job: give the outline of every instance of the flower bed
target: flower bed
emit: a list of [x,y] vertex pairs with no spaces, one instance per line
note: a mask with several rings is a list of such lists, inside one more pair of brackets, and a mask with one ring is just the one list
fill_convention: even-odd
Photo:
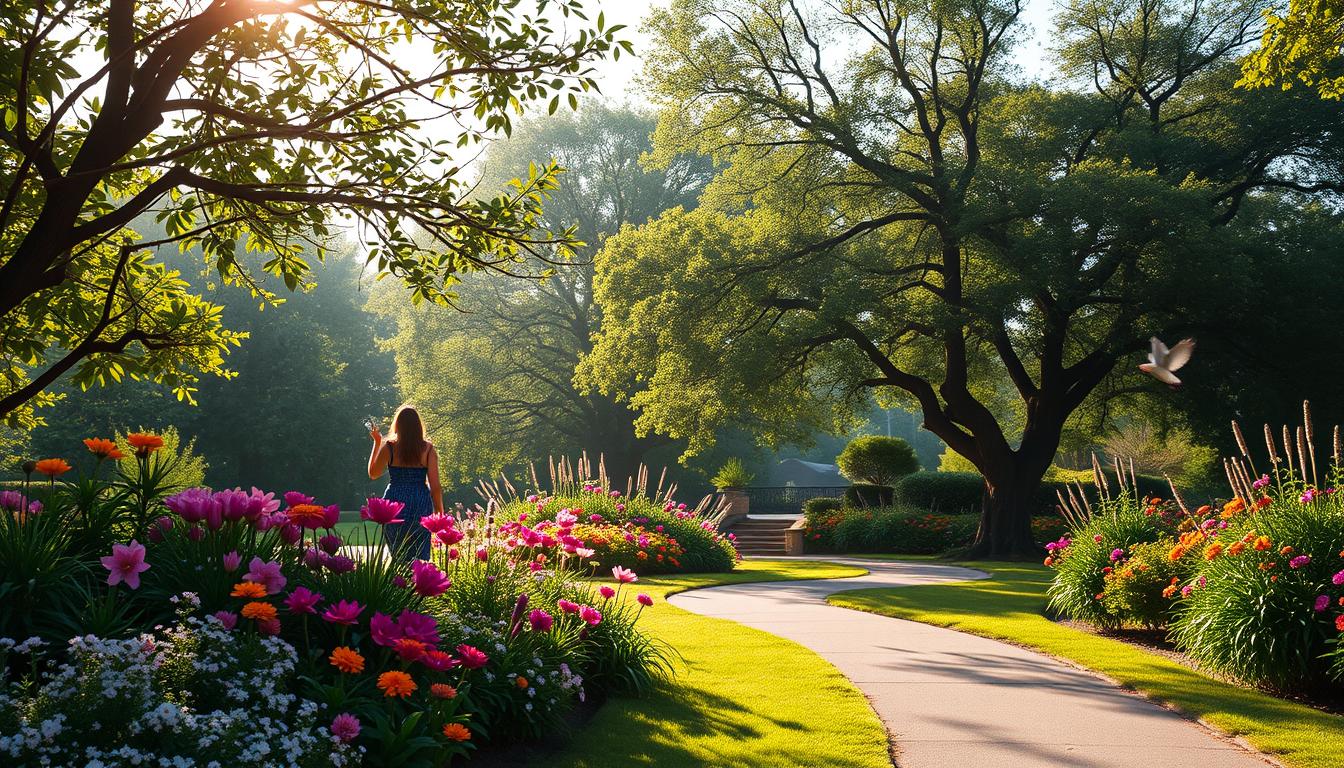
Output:
[[[902,506],[871,508],[834,507],[827,504],[817,504],[805,509],[804,541],[809,552],[927,554],[935,554],[969,546],[973,541],[979,522],[978,515],[933,513]],[[1067,523],[1057,515],[1032,518],[1032,528],[1037,540],[1043,543],[1059,537],[1067,528]]]
[[[15,764],[79,764],[268,765],[441,765],[483,743],[532,738],[552,732],[575,701],[591,693],[644,692],[667,667],[664,652],[637,630],[636,621],[650,598],[635,593],[636,573],[616,566],[607,585],[574,580],[583,547],[572,523],[559,522],[537,539],[516,540],[522,530],[473,511],[424,518],[435,544],[431,561],[415,561],[346,543],[333,531],[338,511],[303,494],[167,487],[171,460],[156,456],[152,436],[131,435],[129,446],[97,444],[97,464],[89,475],[58,484],[70,465],[45,464],[50,479],[0,499],[0,639],[5,689],[0,698],[0,756]],[[398,523],[399,504],[371,498],[361,516],[378,525]],[[107,460],[124,450],[139,459],[129,474]]]
[[1274,462],[1275,474],[1254,475],[1241,461],[1233,464],[1234,497],[1222,504],[1189,509],[1181,501],[1137,500],[1129,493],[1101,504],[1066,536],[1048,546],[1047,564],[1057,571],[1049,593],[1051,607],[1062,615],[1106,627],[1142,626],[1165,629],[1174,645],[1206,669],[1256,685],[1295,691],[1344,691],[1344,509],[1344,495],[1335,491],[1342,477],[1337,469],[1325,477],[1321,488],[1304,479],[1316,475]]
[[695,509],[667,498],[652,498],[643,492],[625,496],[619,491],[604,489],[602,482],[589,482],[563,485],[550,494],[532,493],[503,502],[498,515],[517,543],[544,536],[562,526],[568,526],[571,537],[584,543],[576,551],[583,566],[604,571],[615,566],[638,569],[641,573],[718,572],[731,570],[739,559],[732,535],[719,533],[715,519],[707,511],[707,503]]

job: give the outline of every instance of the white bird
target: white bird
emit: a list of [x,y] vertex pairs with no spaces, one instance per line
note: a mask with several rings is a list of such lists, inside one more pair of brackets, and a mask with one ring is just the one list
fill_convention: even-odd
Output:
[[1174,389],[1180,387],[1182,383],[1180,379],[1174,375],[1174,371],[1178,370],[1190,360],[1195,346],[1195,341],[1189,338],[1183,339],[1170,349],[1156,337],[1150,337],[1151,350],[1148,356],[1149,363],[1140,364],[1137,368],[1158,380],[1169,385]]

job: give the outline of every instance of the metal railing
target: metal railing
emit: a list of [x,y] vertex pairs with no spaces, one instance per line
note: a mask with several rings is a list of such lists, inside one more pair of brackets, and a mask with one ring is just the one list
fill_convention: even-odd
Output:
[[842,497],[847,486],[779,486],[777,487],[748,487],[743,490],[750,499],[750,512],[768,514],[796,514],[801,512],[803,502],[809,499],[823,497]]

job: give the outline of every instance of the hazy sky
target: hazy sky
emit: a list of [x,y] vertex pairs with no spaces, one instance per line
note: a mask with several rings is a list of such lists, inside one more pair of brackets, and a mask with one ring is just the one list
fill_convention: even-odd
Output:
[[[642,20],[651,8],[667,6],[669,0],[590,0],[585,4],[589,9],[600,8],[609,24],[625,24],[628,29],[624,34],[634,43],[635,57],[622,56],[620,61],[603,60],[597,67],[602,93],[616,103],[628,102],[633,105],[646,103],[647,99],[638,89],[634,81],[642,65],[641,55],[650,43],[648,37],[641,32]],[[1025,74],[1034,77],[1044,77],[1050,74],[1047,50],[1052,12],[1054,5],[1053,0],[1026,0],[1023,21],[1031,30],[1017,50],[1016,57]]]

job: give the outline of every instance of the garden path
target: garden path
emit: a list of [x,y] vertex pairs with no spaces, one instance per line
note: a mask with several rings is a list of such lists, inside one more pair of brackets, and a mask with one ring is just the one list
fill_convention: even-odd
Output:
[[[1261,768],[1273,762],[1226,737],[1104,679],[1056,659],[1012,645],[943,628],[831,606],[824,602],[828,594],[855,589],[909,586],[985,578],[987,574],[967,568],[927,563],[825,558],[869,568],[868,576],[847,579],[741,584],[688,591],[671,597],[668,602],[695,613],[733,620],[800,643],[829,660],[865,693],[891,734],[900,768],[1060,768],[1132,768],[1137,765],[1153,768]],[[762,683],[788,670],[762,669]]]

